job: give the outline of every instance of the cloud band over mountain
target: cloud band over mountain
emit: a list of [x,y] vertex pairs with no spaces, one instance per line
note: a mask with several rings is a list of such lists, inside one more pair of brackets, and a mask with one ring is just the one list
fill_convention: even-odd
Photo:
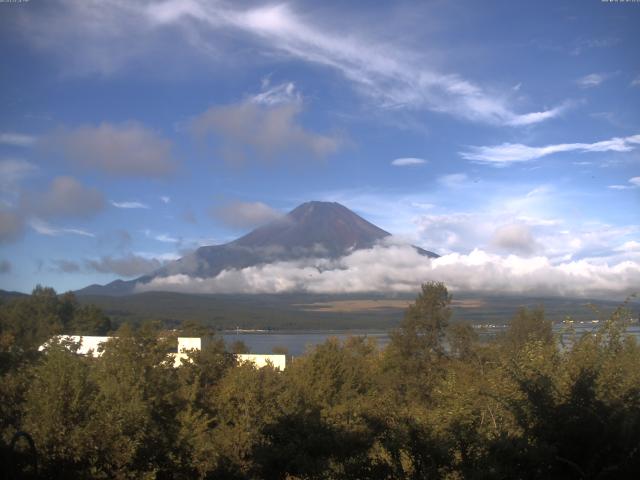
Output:
[[445,282],[453,291],[473,291],[479,293],[507,293],[532,295],[622,298],[637,291],[640,284],[640,259],[620,261],[614,265],[603,263],[599,264],[583,260],[553,264],[548,258],[542,256],[526,258],[514,255],[501,256],[476,249],[468,254],[450,254],[434,259],[420,255],[413,247],[405,245],[379,245],[371,249],[359,250],[337,260],[315,259],[281,262],[238,269],[225,270],[215,277],[199,278],[181,274],[156,278],[148,284],[137,283],[137,292],[158,290],[188,293],[269,293],[302,292],[317,293],[414,292],[421,283],[432,280]]

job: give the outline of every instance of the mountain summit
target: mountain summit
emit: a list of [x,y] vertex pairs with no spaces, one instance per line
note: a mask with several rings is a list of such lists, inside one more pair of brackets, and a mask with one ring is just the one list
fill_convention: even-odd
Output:
[[[315,257],[336,258],[346,255],[354,250],[370,248],[391,234],[364,219],[339,203],[312,201],[300,205],[286,215],[258,228],[231,242],[222,245],[204,246],[148,275],[129,281],[117,280],[104,286],[92,285],[76,292],[82,294],[120,295],[132,293],[136,282],[148,283],[152,278],[181,274],[197,277],[213,277],[226,269],[240,269],[262,264]],[[434,253],[415,247],[420,254],[431,257],[438,257]]]
[[390,234],[369,222],[338,203],[311,201],[298,206],[283,218],[258,228],[229,244],[242,247],[263,248],[276,245],[288,250],[295,255],[296,250],[325,251],[331,257],[341,256],[353,249],[369,248],[376,242]]

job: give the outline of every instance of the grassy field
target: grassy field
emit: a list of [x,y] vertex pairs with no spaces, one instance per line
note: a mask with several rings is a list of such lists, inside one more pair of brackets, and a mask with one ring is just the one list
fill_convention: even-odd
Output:
[[[396,326],[402,317],[405,307],[414,300],[412,295],[324,295],[298,294],[266,295],[193,295],[159,292],[150,292],[122,297],[94,296],[82,296],[78,299],[85,304],[91,303],[102,307],[115,321],[136,323],[146,320],[160,320],[169,325],[176,325],[185,320],[196,320],[220,330],[233,328],[287,330],[338,329],[387,329]],[[577,320],[587,320],[605,316],[622,302],[592,301],[582,299],[548,298],[513,296],[486,296],[459,293],[454,294],[453,313],[454,320],[483,324],[506,324],[520,306],[533,307],[544,305],[548,318],[561,322],[568,314]],[[636,302],[630,304],[636,318],[640,309],[640,304]],[[589,306],[590,302],[596,305],[600,312]]]

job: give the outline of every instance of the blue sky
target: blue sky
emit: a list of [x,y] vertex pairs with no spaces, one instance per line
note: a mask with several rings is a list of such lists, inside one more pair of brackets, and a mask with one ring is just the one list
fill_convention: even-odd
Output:
[[618,274],[625,293],[640,283],[640,34],[640,3],[590,1],[400,2],[382,6],[366,2],[211,2],[37,1],[0,4],[2,56],[0,130],[0,289],[29,291],[39,282],[62,291],[142,274],[201,245],[224,243],[307,200],[337,200],[400,238],[441,254],[453,262],[469,264],[482,251],[495,262],[522,259],[518,278],[537,261],[553,272],[574,272],[583,283],[600,282],[607,291]]

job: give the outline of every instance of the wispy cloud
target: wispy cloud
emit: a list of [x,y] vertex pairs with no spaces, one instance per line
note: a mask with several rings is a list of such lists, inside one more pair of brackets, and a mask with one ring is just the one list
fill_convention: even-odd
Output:
[[[564,104],[539,111],[519,113],[512,101],[498,89],[485,88],[457,73],[436,69],[422,52],[387,40],[375,40],[377,32],[355,27],[347,35],[334,26],[305,14],[286,3],[276,3],[249,7],[237,2],[213,2],[205,1],[146,3],[106,0],[93,3],[68,2],[54,11],[41,12],[37,10],[25,12],[21,32],[30,43],[58,54],[68,51],[68,45],[75,45],[72,62],[84,61],[84,71],[112,72],[140,54],[162,51],[157,44],[167,47],[166,32],[182,36],[181,41],[210,58],[223,57],[220,38],[235,35],[252,44],[258,53],[288,57],[305,63],[319,65],[338,72],[373,105],[386,110],[433,111],[480,123],[514,126],[535,124],[558,116],[567,108]],[[131,30],[137,48],[122,48],[131,45]]]
[[407,166],[414,166],[421,165],[427,163],[427,160],[421,158],[409,157],[405,157],[401,158],[394,159],[391,163],[391,165],[400,167]]
[[635,87],[640,87],[640,75],[639,75],[633,79],[630,84],[630,86]]
[[150,230],[143,230],[146,237],[153,239],[160,242],[176,244],[181,242],[181,239],[170,235],[166,233],[155,233]]
[[595,49],[610,48],[615,46],[620,43],[621,39],[617,37],[604,37],[602,38],[581,38],[574,41],[574,48],[569,52],[573,55],[579,55],[584,52],[591,49]]
[[54,227],[47,223],[37,218],[30,220],[29,224],[33,230],[40,234],[48,236],[58,236],[68,234],[70,234],[88,237],[95,237],[95,234],[82,229],[74,228],[60,228]]
[[136,201],[126,201],[120,202],[110,201],[111,205],[117,208],[124,209],[148,209],[151,208],[147,205],[143,203]]
[[638,188],[640,187],[640,177],[633,177],[628,180],[628,184],[619,184],[609,185],[608,187],[609,189],[620,190],[628,190]]
[[[515,113],[506,102],[497,95],[490,95],[479,86],[457,74],[443,73],[427,68],[426,63],[416,58],[415,51],[403,56],[391,45],[382,45],[366,41],[355,32],[346,37],[329,30],[319,28],[307,22],[285,4],[269,5],[241,11],[225,11],[218,9],[205,9],[200,5],[189,14],[218,26],[221,20],[243,31],[257,36],[270,47],[305,62],[320,64],[338,71],[354,84],[357,89],[375,101],[383,108],[395,108],[424,109],[447,113],[474,121],[510,125],[523,125],[535,123],[557,116],[563,111],[560,107],[543,111],[521,114]],[[185,15],[183,10],[179,16]]]
[[171,201],[171,197],[167,196],[161,196],[160,199],[164,204],[169,204]]
[[28,147],[33,145],[36,141],[36,137],[31,135],[12,132],[2,132],[0,135],[0,144],[3,144],[20,147]]
[[599,73],[592,73],[578,79],[577,82],[580,87],[585,88],[592,88],[601,85],[610,75]]
[[249,100],[254,103],[270,106],[293,103],[298,103],[302,101],[302,96],[293,82],[286,82],[278,85],[272,86],[268,77],[262,83],[262,91],[259,93],[251,96]]
[[521,144],[506,143],[494,146],[475,146],[466,151],[460,152],[461,157],[477,163],[488,164],[495,166],[505,166],[513,163],[526,162],[539,159],[552,154],[564,152],[603,152],[607,151],[626,152],[634,150],[640,143],[640,134],[627,137],[615,137],[611,139],[592,143],[578,143],[556,144],[539,147],[533,147]]

